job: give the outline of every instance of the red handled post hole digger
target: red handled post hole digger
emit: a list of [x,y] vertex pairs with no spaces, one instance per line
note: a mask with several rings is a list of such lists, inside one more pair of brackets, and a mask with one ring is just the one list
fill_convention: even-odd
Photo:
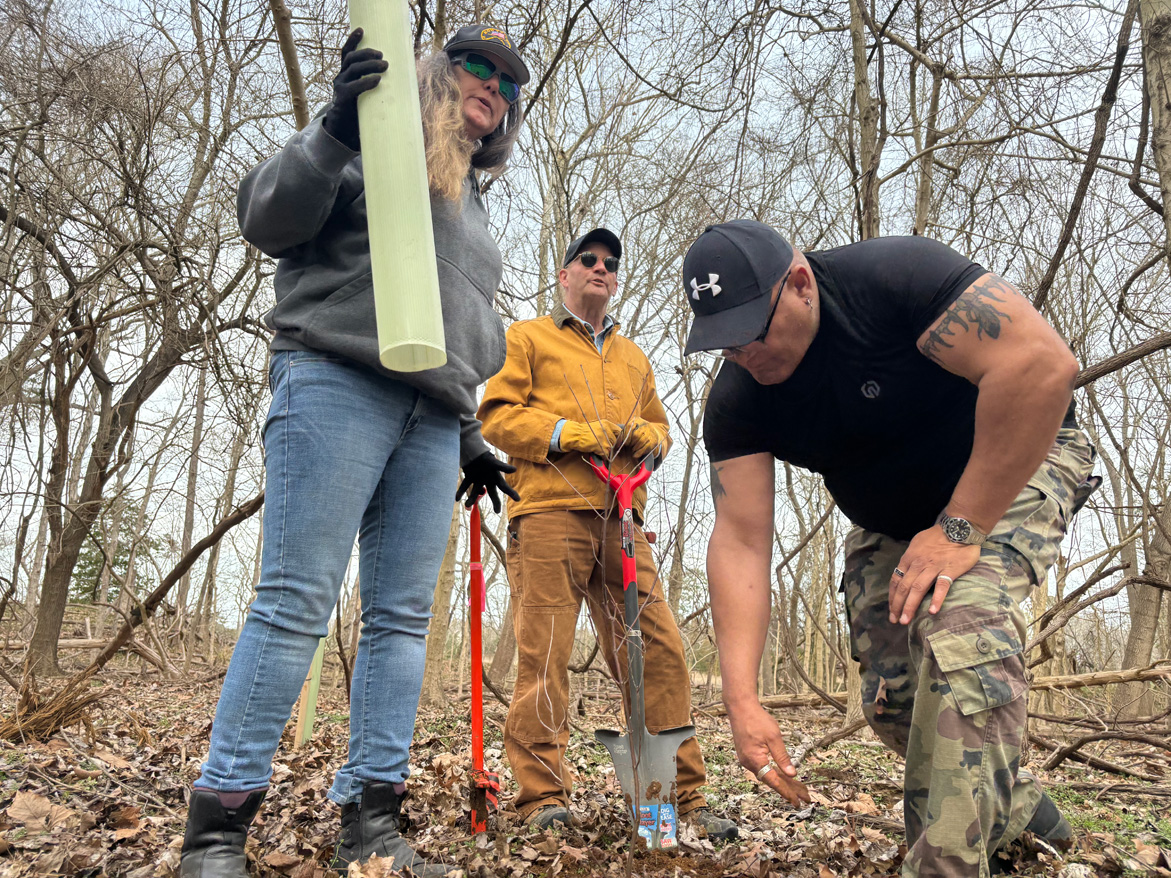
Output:
[[597,730],[594,735],[609,751],[625,799],[649,850],[677,847],[677,818],[675,800],[677,768],[676,759],[679,746],[696,732],[690,725],[653,734],[646,728],[644,680],[644,645],[640,627],[633,509],[634,491],[648,480],[657,463],[651,455],[641,462],[632,474],[613,474],[604,459],[591,454],[589,462],[595,474],[615,492],[621,523],[622,567],[630,713],[625,734],[614,730]]

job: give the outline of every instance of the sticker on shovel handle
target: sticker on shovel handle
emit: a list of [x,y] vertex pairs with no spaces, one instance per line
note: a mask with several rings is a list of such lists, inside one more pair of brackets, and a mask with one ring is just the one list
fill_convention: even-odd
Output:
[[673,805],[669,803],[665,803],[657,805],[643,805],[639,807],[638,820],[638,833],[646,840],[648,848],[654,847],[654,833],[658,832],[658,847],[666,849],[677,847],[677,821]]

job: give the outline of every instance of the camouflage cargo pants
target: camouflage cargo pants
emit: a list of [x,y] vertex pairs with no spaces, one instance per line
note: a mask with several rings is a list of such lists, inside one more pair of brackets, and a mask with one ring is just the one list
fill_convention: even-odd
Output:
[[1025,728],[1027,679],[1022,645],[1026,638],[1026,621],[1019,605],[1055,561],[1069,521],[1088,493],[1086,482],[1096,453],[1082,431],[1062,428],[1048,457],[985,542],[976,566],[955,581],[938,615],[928,615],[929,598],[925,598],[910,626],[889,624],[888,583],[908,543],[856,527],[846,538],[843,584],[854,657],[861,664],[863,705],[867,722],[882,741],[905,758],[904,814],[908,848],[902,871],[904,878],[989,875],[987,856],[1021,834],[1040,801],[1041,789],[1035,777],[1019,766]]

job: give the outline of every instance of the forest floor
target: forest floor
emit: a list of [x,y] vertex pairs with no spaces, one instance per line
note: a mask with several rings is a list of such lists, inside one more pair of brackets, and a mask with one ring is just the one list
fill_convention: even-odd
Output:
[[[714,844],[684,824],[678,852],[630,852],[630,822],[620,807],[615,777],[605,750],[592,740],[592,728],[614,725],[612,716],[576,716],[568,757],[579,777],[572,798],[575,826],[541,833],[523,827],[508,802],[511,783],[501,744],[505,707],[492,700],[485,706],[488,767],[500,772],[506,795],[486,834],[470,835],[466,810],[470,739],[467,699],[454,698],[445,710],[420,710],[414,743],[408,803],[411,842],[428,855],[460,866],[471,876],[712,876],[869,876],[897,874],[903,853],[900,760],[864,733],[806,755],[800,770],[816,798],[812,806],[798,811],[761,787],[736,764],[726,720],[697,714],[696,721],[709,769],[708,797],[714,810],[739,821],[742,836],[734,843]],[[180,683],[111,671],[102,682],[111,687],[86,727],[67,729],[47,741],[0,745],[0,878],[51,876],[162,878],[176,877],[185,812],[184,797],[204,757],[221,677],[203,671],[204,678]],[[1077,845],[1064,859],[1039,844],[1017,844],[1012,851],[1015,874],[1085,878],[1092,875],[1171,875],[1171,784],[1139,782],[1068,761],[1040,776],[1077,831]],[[248,848],[251,873],[262,878],[326,878],[339,823],[337,808],[325,798],[334,771],[345,761],[348,705],[343,691],[323,686],[314,736],[305,747],[293,750],[288,729],[277,754],[272,789],[252,830]],[[840,719],[829,711],[787,711],[779,718],[794,751],[836,728]],[[1162,778],[1166,760],[1121,743],[1102,755]],[[380,878],[391,873],[375,864],[360,869],[362,878]],[[13,709],[12,692],[0,700],[5,716]],[[1034,751],[1030,767],[1036,770],[1046,754]]]

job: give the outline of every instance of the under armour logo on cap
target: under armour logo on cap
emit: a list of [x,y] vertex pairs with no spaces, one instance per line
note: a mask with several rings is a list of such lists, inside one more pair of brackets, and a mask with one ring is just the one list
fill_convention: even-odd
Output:
[[693,277],[690,281],[690,285],[692,289],[692,298],[698,300],[700,290],[709,290],[713,296],[718,296],[723,290],[717,283],[720,274],[708,273],[708,283],[702,285],[697,283],[697,278]]

